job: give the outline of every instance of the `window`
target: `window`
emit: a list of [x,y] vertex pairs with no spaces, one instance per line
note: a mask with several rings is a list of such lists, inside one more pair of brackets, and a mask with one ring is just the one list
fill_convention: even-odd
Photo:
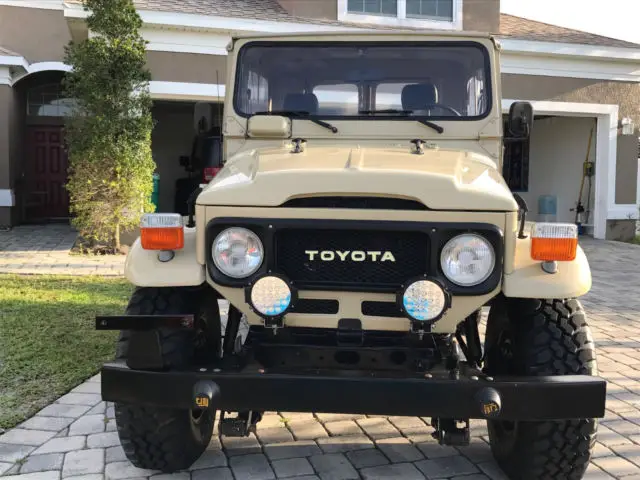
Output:
[[357,115],[359,107],[359,101],[358,86],[354,84],[339,84],[335,85],[319,85],[313,88],[313,93],[318,101],[318,113],[328,115]]
[[406,117],[430,118],[451,121],[483,118],[491,108],[491,85],[489,71],[488,53],[482,45],[471,42],[405,43],[398,42],[378,43],[356,42],[327,42],[299,42],[286,45],[263,42],[250,43],[242,48],[238,61],[238,80],[234,102],[235,109],[240,115],[249,116],[262,111],[277,111],[294,112],[319,118],[337,118],[384,119]]
[[64,98],[61,85],[58,82],[53,84],[47,84],[32,88],[28,93],[28,108],[27,115],[32,116],[59,117],[69,116],[76,104],[75,99]]
[[351,13],[367,14],[380,15],[397,16],[397,0],[348,0],[348,11]]
[[244,88],[241,93],[240,91],[242,104],[247,111],[257,112],[269,110],[268,84],[266,79],[253,71],[246,71],[246,78],[244,81]]
[[406,0],[406,17],[411,18],[426,18],[451,21],[453,20],[453,0]]

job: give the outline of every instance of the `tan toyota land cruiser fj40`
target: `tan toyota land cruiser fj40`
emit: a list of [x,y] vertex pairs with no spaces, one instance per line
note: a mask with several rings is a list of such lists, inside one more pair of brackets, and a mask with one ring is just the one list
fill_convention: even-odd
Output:
[[[435,438],[445,445],[469,443],[469,419],[486,419],[492,451],[498,463],[511,478],[579,479],[584,475],[595,441],[596,419],[604,415],[606,383],[597,376],[594,342],[578,298],[591,288],[589,263],[578,243],[575,224],[525,223],[526,204],[510,191],[501,174],[504,143],[526,140],[534,119],[530,103],[512,104],[503,130],[498,45],[488,34],[397,33],[321,34],[235,38],[229,46],[227,87],[223,118],[224,166],[213,180],[192,194],[190,217],[161,213],[144,215],[140,235],[127,257],[126,276],[136,287],[125,316],[96,318],[97,328],[121,330],[116,361],[102,368],[102,398],[114,402],[119,436],[128,458],[139,467],[171,471],[188,468],[208,446],[217,412],[221,435],[244,436],[253,432],[265,411],[350,413],[431,417]],[[219,298],[230,303],[225,329],[221,325]],[[490,307],[483,341],[480,334],[482,307]],[[246,335],[238,336],[242,322],[249,326]]]

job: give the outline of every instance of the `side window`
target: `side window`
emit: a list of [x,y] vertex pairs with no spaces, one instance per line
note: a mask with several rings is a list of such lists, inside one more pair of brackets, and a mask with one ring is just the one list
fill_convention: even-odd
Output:
[[250,114],[269,110],[269,91],[267,79],[252,71],[247,72],[246,90],[243,93],[243,110]]
[[318,113],[326,115],[357,115],[359,108],[359,100],[358,87],[353,84],[341,84],[337,85],[319,85],[313,88],[313,92],[318,100]]

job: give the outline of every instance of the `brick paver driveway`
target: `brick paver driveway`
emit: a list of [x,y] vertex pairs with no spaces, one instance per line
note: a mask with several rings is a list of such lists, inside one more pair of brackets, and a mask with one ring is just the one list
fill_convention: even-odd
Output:
[[69,255],[77,236],[77,232],[67,224],[49,224],[47,225],[28,225],[16,227],[9,231],[0,231],[0,273],[88,275],[118,276],[123,274],[125,257],[121,255],[117,256],[91,256]]
[[[275,478],[336,479],[435,479],[446,478],[472,480],[504,478],[491,459],[483,421],[473,422],[472,444],[464,448],[440,447],[430,437],[430,429],[422,419],[409,417],[373,418],[352,415],[268,414],[258,427],[258,437],[214,439],[210,448],[193,467],[191,471],[169,476],[136,469],[127,462],[118,441],[112,407],[100,401],[98,378],[94,377],[17,428],[0,437],[0,472],[24,480],[51,480],[69,477],[86,480],[138,478],[177,479],[271,479]],[[600,425],[597,449],[586,479],[622,478],[629,480],[640,480],[640,293],[640,247],[610,242],[583,241],[594,273],[594,289],[584,300],[597,341],[601,374],[609,381],[607,415]]]

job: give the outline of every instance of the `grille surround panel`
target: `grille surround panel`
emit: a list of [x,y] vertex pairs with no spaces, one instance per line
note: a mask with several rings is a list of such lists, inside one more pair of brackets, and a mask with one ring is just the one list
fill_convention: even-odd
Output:
[[[275,236],[275,268],[296,284],[300,288],[321,288],[370,289],[374,291],[397,291],[408,278],[426,275],[429,268],[429,238],[426,233],[417,231],[348,230],[332,229],[295,229],[278,230]],[[354,261],[348,253],[344,261],[338,257],[337,251],[379,252],[376,262],[370,254],[362,261]],[[329,261],[322,260],[321,255],[322,251],[333,252],[334,259]],[[396,261],[381,261],[384,252],[391,252]],[[318,251],[311,259],[305,251]]]
[[[503,274],[504,240],[502,229],[491,223],[467,222],[445,222],[334,219],[230,217],[215,217],[207,223],[205,236],[206,260],[207,273],[214,283],[225,287],[246,288],[256,278],[269,272],[284,274],[277,266],[276,243],[277,232],[288,229],[319,230],[338,230],[351,234],[361,231],[387,232],[393,234],[400,232],[420,232],[428,238],[428,260],[425,274],[440,281],[452,296],[474,296],[486,294],[495,290],[500,283]],[[441,250],[445,243],[453,237],[465,233],[474,233],[484,236],[492,245],[496,255],[496,264],[493,272],[483,283],[470,287],[462,287],[449,281],[441,270],[439,258]],[[228,227],[245,227],[255,232],[262,240],[265,251],[265,258],[259,270],[251,277],[240,279],[228,277],[216,268],[211,253],[211,246],[218,233]],[[300,290],[312,290],[397,293],[399,289],[394,290],[388,284],[382,288],[360,283],[330,285],[326,284],[293,285]],[[405,270],[403,282],[413,280]]]

